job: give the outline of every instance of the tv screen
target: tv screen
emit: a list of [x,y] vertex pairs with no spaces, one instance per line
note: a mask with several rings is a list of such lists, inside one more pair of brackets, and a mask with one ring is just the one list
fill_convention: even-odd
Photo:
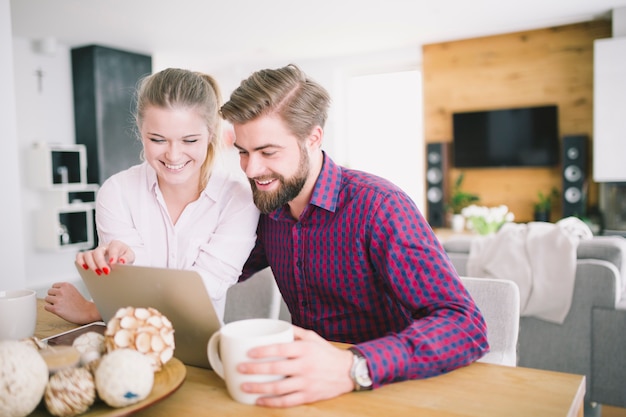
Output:
[[554,166],[559,163],[559,149],[558,110],[556,105],[467,112],[458,112],[453,114],[453,160],[455,167],[497,167]]

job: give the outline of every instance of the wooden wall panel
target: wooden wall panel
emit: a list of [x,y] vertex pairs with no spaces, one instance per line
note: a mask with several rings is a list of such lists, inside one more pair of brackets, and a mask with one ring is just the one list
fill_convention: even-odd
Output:
[[[559,128],[561,137],[572,134],[586,134],[590,140],[588,167],[590,167],[593,135],[593,40],[611,36],[611,21],[599,20],[565,26],[428,45],[423,46],[424,129],[426,142],[452,142],[452,112],[553,104],[559,105]],[[515,213],[517,221],[524,222],[533,220],[533,204],[539,191],[548,192],[553,186],[562,191],[561,167],[551,168],[521,168],[463,169],[465,176],[464,189],[479,194],[482,204],[491,206],[505,203]],[[597,205],[598,184],[592,183],[591,168],[588,171],[589,188],[588,205]],[[559,200],[552,210],[553,221],[560,219],[561,205]],[[453,167],[448,173],[448,183],[452,183],[461,172]]]

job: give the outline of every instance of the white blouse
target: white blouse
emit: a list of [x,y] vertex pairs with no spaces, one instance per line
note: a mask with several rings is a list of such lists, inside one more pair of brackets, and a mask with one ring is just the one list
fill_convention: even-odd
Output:
[[259,212],[253,202],[251,188],[241,170],[229,168],[218,162],[214,167],[208,184],[197,200],[187,205],[175,225],[171,221],[153,168],[145,162],[113,175],[103,183],[97,194],[96,205],[96,222],[100,244],[119,239],[132,248],[136,256],[135,265],[197,270],[200,273],[219,317],[223,320],[227,289],[237,282],[245,262],[255,243]]

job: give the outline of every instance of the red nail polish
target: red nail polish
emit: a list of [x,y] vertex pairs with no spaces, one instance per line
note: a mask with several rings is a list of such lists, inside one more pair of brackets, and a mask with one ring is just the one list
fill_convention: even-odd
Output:
[[89,268],[87,264],[82,264],[83,269],[88,270]]
[[103,269],[104,274],[108,275],[109,273],[109,268],[106,267],[104,268]]
[[96,269],[95,272],[97,275],[101,275],[102,271],[100,269]]
[[121,264],[125,264],[125,259],[121,258],[120,258],[118,262]]
[[109,260],[109,263],[112,264],[114,260],[115,259],[111,257]]

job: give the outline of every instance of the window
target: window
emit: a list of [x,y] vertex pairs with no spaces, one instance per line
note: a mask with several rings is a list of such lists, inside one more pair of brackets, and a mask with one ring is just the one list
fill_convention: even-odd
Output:
[[424,151],[421,80],[421,72],[414,70],[380,74],[355,76],[348,79],[346,103],[347,107],[346,116],[347,147],[346,151],[347,165],[352,168],[369,172],[385,178],[402,188],[416,203],[420,210],[424,213]]

